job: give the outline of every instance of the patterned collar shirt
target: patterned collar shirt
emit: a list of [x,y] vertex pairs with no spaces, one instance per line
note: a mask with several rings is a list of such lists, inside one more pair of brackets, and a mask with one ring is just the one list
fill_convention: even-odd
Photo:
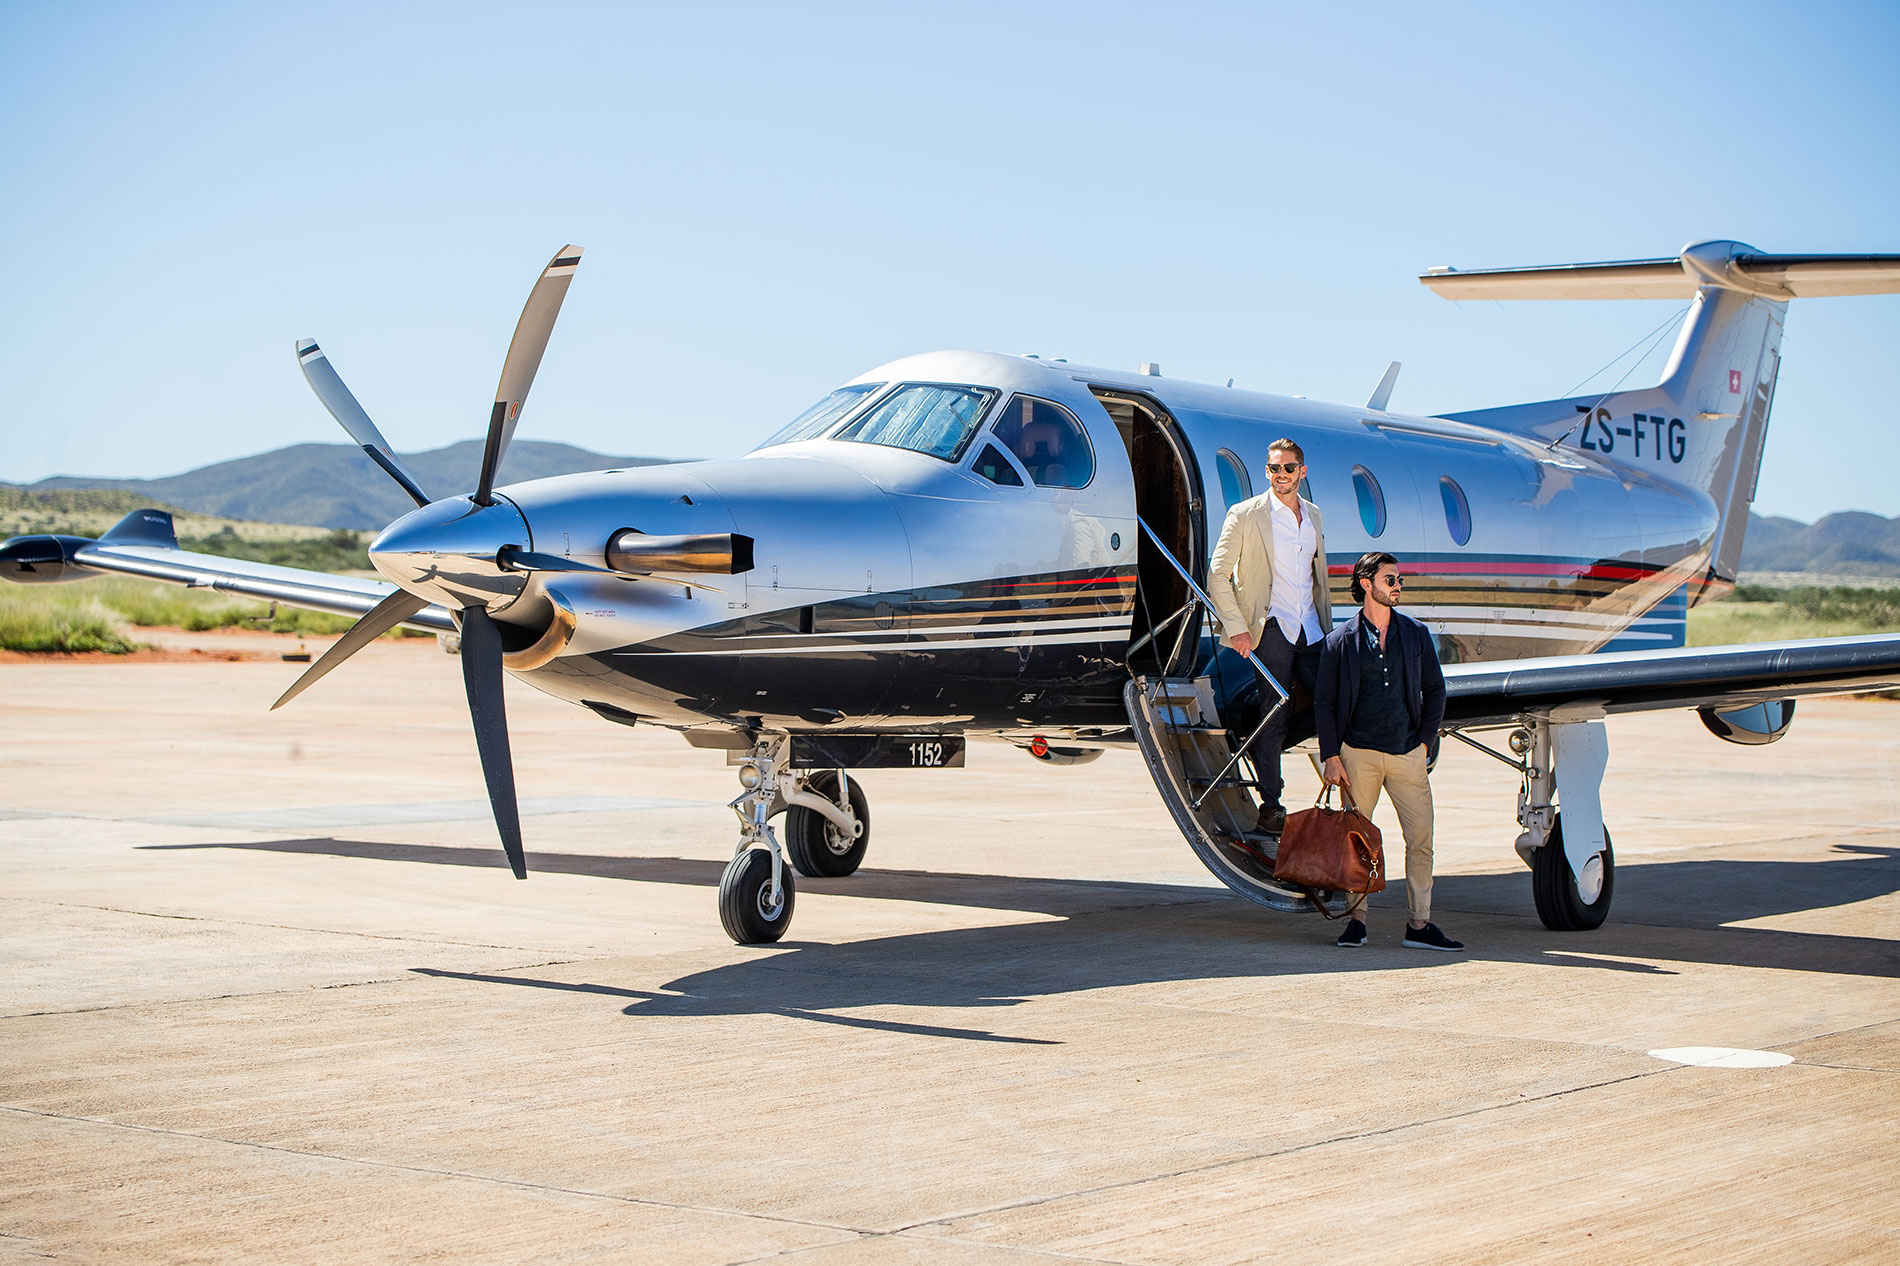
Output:
[[1309,645],[1318,645],[1324,634],[1312,597],[1314,560],[1317,549],[1317,541],[1310,515],[1296,514],[1276,496],[1268,495],[1272,526],[1273,578],[1268,616],[1277,622],[1288,643],[1297,643],[1303,632]]

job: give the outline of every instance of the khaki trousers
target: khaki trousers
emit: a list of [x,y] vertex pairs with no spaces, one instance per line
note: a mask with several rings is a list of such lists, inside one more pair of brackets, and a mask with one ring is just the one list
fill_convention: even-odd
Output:
[[[1409,921],[1421,924],[1430,920],[1433,873],[1433,802],[1427,775],[1427,751],[1422,743],[1414,751],[1401,756],[1342,744],[1340,755],[1350,787],[1349,797],[1353,807],[1370,819],[1384,789],[1389,795],[1400,822],[1403,838]],[[1366,899],[1361,895],[1348,907],[1351,916],[1366,921]]]

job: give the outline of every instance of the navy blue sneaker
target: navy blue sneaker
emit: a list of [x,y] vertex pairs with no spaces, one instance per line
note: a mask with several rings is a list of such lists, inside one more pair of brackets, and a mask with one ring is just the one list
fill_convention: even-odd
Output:
[[1337,946],[1344,948],[1361,948],[1367,943],[1367,929],[1365,924],[1357,919],[1351,919],[1336,941]]
[[1403,947],[1453,952],[1465,949],[1463,943],[1451,940],[1433,923],[1427,922],[1423,928],[1412,928],[1408,923],[1402,942]]

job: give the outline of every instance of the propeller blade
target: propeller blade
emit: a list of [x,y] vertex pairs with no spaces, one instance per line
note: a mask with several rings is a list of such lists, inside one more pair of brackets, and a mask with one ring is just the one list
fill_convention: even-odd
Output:
[[399,589],[387,597],[359,620],[328,650],[272,705],[271,711],[284,706],[363,647],[430,604],[427,599]]
[[479,480],[473,499],[477,505],[493,504],[492,490],[497,472],[515,429],[519,414],[538,369],[562,303],[584,250],[571,244],[563,248],[546,267],[530,293],[507,353],[490,421]]
[[474,731],[495,820],[511,868],[517,880],[527,877],[503,696],[503,648],[498,630],[484,607],[472,606],[462,610],[461,664]]
[[299,365],[308,383],[325,407],[366,454],[397,481],[419,506],[430,505],[430,499],[407,471],[314,340],[305,338],[297,342],[296,349]]

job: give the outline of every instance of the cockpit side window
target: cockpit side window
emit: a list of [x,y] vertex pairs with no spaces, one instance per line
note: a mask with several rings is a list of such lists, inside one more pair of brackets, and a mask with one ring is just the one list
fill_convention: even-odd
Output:
[[859,383],[836,389],[806,410],[786,426],[758,446],[763,448],[814,438],[820,435],[883,387],[884,383]]
[[1091,445],[1079,421],[1063,405],[1019,394],[1011,399],[994,426],[995,437],[1018,458],[1037,486],[1060,488],[1082,488],[1091,481],[1095,468]]
[[904,448],[953,462],[959,459],[996,392],[990,389],[942,384],[914,383],[898,385],[889,395],[841,429],[834,438]]
[[993,444],[985,443],[972,464],[973,473],[1001,486],[1021,487],[1024,481],[1012,463]]

